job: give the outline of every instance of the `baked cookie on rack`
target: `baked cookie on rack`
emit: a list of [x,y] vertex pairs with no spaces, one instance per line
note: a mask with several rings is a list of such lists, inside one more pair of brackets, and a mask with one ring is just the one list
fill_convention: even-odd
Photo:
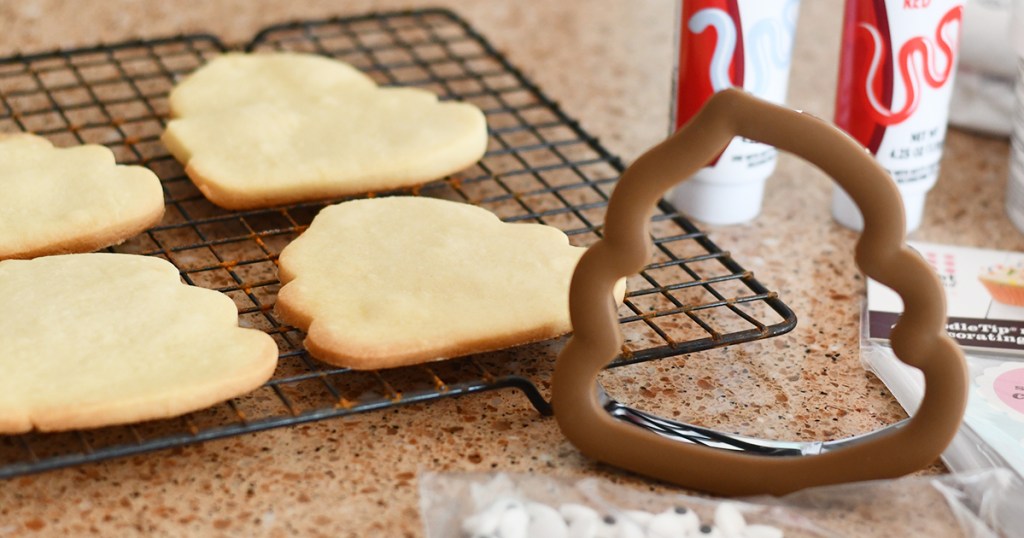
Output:
[[63,255],[0,262],[0,294],[9,308],[0,309],[0,398],[0,433],[19,433],[32,430],[53,431],[95,427],[170,417],[207,407],[257,388],[273,374],[279,356],[274,339],[260,330],[239,328],[237,310],[232,300],[220,292],[182,284],[177,267],[160,258],[123,254],[96,253]]
[[279,260],[281,288],[275,309],[284,321],[307,332],[305,346],[314,357],[331,364],[358,369],[374,369],[400,366],[495,350],[555,337],[571,331],[568,302],[569,283],[578,260],[586,249],[570,245],[567,236],[555,227],[525,223],[506,224],[487,210],[471,205],[423,197],[389,197],[350,201],[322,209],[305,232],[282,251]]
[[226,54],[214,59],[176,86],[169,97],[173,118],[161,139],[205,197],[215,204],[228,209],[249,209],[410,187],[435,180],[468,167],[483,156],[488,142],[484,113],[469,103],[439,101],[434,93],[414,88],[381,88],[349,64],[313,55],[296,53]]
[[119,243],[158,223],[164,214],[163,192],[158,177],[145,167],[117,165],[112,150],[100,145],[85,145],[67,148],[56,148],[45,138],[25,133],[0,136],[0,259],[27,258],[60,253],[88,252]]

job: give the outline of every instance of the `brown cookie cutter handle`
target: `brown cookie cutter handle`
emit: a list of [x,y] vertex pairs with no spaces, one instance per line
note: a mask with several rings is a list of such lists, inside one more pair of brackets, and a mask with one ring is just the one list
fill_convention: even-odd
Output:
[[[689,123],[665,141],[646,152],[624,172],[609,202],[603,237],[581,257],[570,286],[570,309],[574,334],[558,358],[553,378],[552,399],[556,419],[564,435],[588,457],[686,487],[726,495],[766,493],[780,494],[815,485],[895,477],[932,463],[954,437],[966,406],[967,374],[961,349],[945,333],[945,301],[940,281],[925,261],[904,244],[905,227],[901,196],[886,171],[854,140],[836,128],[812,116],[762,101],[740,90],[726,90],[715,94]],[[738,135],[799,155],[829,174],[853,199],[864,216],[864,228],[856,246],[855,259],[862,272],[894,290],[902,297],[905,309],[891,335],[891,345],[899,360],[922,370],[926,383],[924,398],[914,416],[898,425],[857,437],[825,442],[764,441],[677,423],[626,407],[607,397],[597,381],[598,373],[620,352],[622,341],[612,290],[618,280],[641,271],[652,255],[649,220],[659,198],[671,187],[696,173]]]

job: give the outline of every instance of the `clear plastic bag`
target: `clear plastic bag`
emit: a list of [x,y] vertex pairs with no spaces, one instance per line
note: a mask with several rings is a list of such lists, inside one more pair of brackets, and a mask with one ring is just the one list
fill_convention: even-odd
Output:
[[[786,496],[737,499],[714,499],[682,494],[654,493],[596,478],[574,480],[540,475],[425,473],[420,476],[421,511],[428,538],[497,537],[525,536],[541,538],[575,537],[640,538],[649,536],[768,537],[917,537],[1024,537],[1024,481],[1008,470],[994,469],[979,472],[936,476],[920,476],[806,489]],[[673,516],[676,531],[666,531]],[[582,529],[583,514],[588,518],[588,529]],[[655,530],[655,517],[662,526]],[[560,517],[562,525],[550,519]]]

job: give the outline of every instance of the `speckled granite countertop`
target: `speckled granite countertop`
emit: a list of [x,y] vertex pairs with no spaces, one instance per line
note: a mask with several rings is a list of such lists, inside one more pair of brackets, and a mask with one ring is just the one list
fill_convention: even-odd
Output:
[[[0,535],[70,535],[417,536],[422,534],[417,505],[417,473],[426,470],[526,471],[565,476],[597,475],[642,488],[646,482],[584,460],[560,435],[553,419],[541,418],[521,395],[507,391],[374,412],[0,482]],[[800,326],[790,334],[766,341],[618,371],[635,393],[623,396],[672,414],[749,433],[806,439],[841,436],[870,430],[904,416],[883,385],[863,372],[858,359],[859,301],[865,285],[852,263],[853,234],[833,223],[828,210],[831,182],[811,167],[785,156],[768,187],[763,215],[749,226],[708,228],[713,239],[779,294],[800,316]],[[360,13],[374,9],[436,5],[451,7],[477,28],[612,151],[628,162],[666,135],[674,10],[669,2],[607,0],[584,2],[326,1],[216,0],[202,3],[179,0],[0,0],[0,55],[200,31],[216,34],[229,43],[246,41],[263,25],[295,19]],[[1007,143],[952,130],[948,137],[941,178],[929,198],[924,223],[913,239],[1022,250],[1024,240],[1003,214]],[[793,106],[830,119],[836,71],[840,0],[804,1],[789,95]],[[924,472],[943,472],[939,464]]]

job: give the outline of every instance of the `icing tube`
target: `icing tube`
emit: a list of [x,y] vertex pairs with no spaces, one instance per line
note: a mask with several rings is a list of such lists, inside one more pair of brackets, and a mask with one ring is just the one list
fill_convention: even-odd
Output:
[[[704,104],[713,93],[729,87],[739,87],[759,97],[780,104],[785,100],[799,0],[684,0],[679,12],[677,32],[678,41],[672,131],[684,125]],[[694,218],[710,224],[734,224],[748,221],[759,215],[765,182],[775,167],[777,151],[772,146],[737,138],[708,166],[670,192],[667,198],[676,208]]]
[[[950,99],[952,94],[963,8],[963,0],[846,0],[836,102],[835,123],[871,151],[896,182],[903,198],[908,233],[916,229],[921,223],[926,195],[937,180],[947,125]],[[844,191],[836,187],[833,194],[832,215],[841,225],[857,230],[863,229],[863,222],[859,211]]]

